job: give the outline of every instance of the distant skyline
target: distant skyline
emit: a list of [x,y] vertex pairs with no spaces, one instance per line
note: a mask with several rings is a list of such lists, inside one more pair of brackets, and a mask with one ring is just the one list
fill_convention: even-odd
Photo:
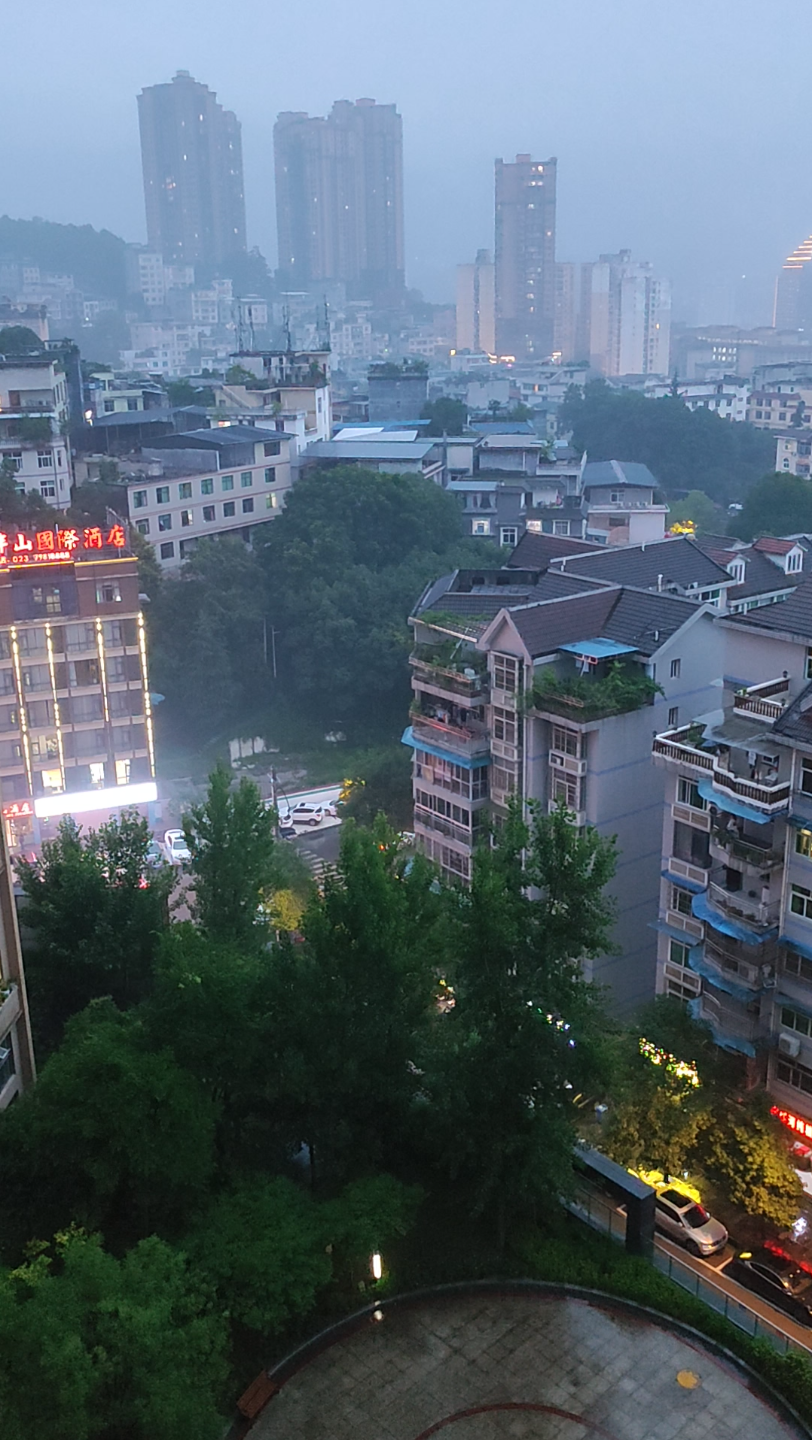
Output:
[[454,300],[454,266],[493,246],[493,160],[523,152],[558,156],[558,259],[580,261],[626,247],[674,281],[674,319],[770,323],[776,271],[812,228],[812,201],[804,126],[805,58],[812,38],[812,10],[800,10],[789,23],[775,23],[755,0],[656,6],[649,0],[585,0],[576,8],[551,0],[518,0],[502,13],[484,0],[411,0],[310,1],[306,30],[297,38],[295,14],[261,0],[245,0],[231,19],[184,1],[143,0],[137,11],[112,11],[98,0],[82,0],[79,15],[54,0],[40,0],[35,30],[21,19],[4,31],[4,81],[0,103],[4,140],[0,162],[0,213],[106,227],[132,240],[145,240],[136,95],[184,68],[209,87],[243,125],[248,240],[276,265],[272,133],[277,114],[287,109],[325,115],[335,100],[368,97],[397,106],[403,118],[407,281],[434,300]]

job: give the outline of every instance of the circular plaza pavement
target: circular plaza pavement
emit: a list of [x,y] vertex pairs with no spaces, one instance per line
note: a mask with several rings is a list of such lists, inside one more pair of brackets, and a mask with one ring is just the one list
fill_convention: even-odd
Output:
[[251,1430],[251,1440],[429,1440],[610,1440],[798,1440],[809,1433],[785,1419],[749,1385],[747,1375],[706,1348],[633,1312],[600,1301],[552,1292],[492,1293],[443,1293],[386,1309],[381,1321],[367,1320],[323,1349],[289,1377]]

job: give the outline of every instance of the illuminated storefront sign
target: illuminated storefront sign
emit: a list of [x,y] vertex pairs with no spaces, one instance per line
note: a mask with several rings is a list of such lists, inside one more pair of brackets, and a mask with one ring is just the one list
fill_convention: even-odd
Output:
[[777,1106],[772,1106],[770,1113],[792,1131],[808,1140],[812,1140],[812,1123]]
[[2,819],[32,818],[34,814],[33,804],[29,799],[5,804],[2,808]]
[[34,801],[37,818],[44,819],[68,814],[74,815],[124,806],[151,803],[157,800],[157,786],[155,780],[93,790],[39,797]]
[[0,532],[0,568],[42,564],[67,563],[87,557],[98,552],[113,551],[119,554],[128,542],[123,525],[115,524],[110,527],[93,526],[82,528],[69,527],[42,530],[34,532]]

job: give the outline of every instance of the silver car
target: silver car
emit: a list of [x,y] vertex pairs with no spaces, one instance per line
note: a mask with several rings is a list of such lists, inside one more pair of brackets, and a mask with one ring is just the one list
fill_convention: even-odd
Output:
[[711,1216],[703,1206],[675,1189],[666,1189],[656,1194],[655,1225],[672,1238],[685,1245],[690,1252],[698,1256],[709,1256],[724,1248],[728,1240],[728,1232],[720,1222]]

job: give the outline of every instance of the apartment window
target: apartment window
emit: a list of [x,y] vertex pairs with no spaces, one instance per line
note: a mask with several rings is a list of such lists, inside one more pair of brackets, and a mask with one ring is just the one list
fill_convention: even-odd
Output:
[[707,869],[710,864],[709,844],[710,840],[708,832],[699,830],[679,821],[674,821],[674,828],[672,853],[676,858],[700,868]]
[[233,475],[224,475],[221,479],[221,490],[225,492],[234,490],[234,479]]
[[116,779],[116,785],[127,785],[130,783],[131,763],[129,759],[115,761]]
[[668,720],[667,722],[668,728],[677,728],[679,721],[679,707],[671,707],[668,712]]
[[272,441],[264,443],[264,453],[265,457],[269,457],[278,456],[280,453],[280,441]]
[[265,483],[270,484],[274,482],[275,476],[275,468],[265,468],[264,475]]
[[97,603],[107,603],[120,602],[122,598],[120,583],[116,580],[106,580],[96,584],[96,597]]
[[145,536],[149,535],[150,529],[150,520],[142,519],[137,521],[136,522],[136,528],[140,534]]
[[796,1062],[791,1063],[779,1056],[776,1066],[776,1075],[778,1080],[808,1094],[812,1094],[812,1070]]
[[37,456],[38,468],[44,469],[45,468],[53,468],[53,454],[49,451],[38,451]]
[[792,951],[786,951],[783,966],[784,972],[806,981],[812,981],[812,960],[802,956]]
[[169,486],[160,486],[156,488],[156,504],[168,504],[170,500],[170,493]]
[[180,512],[181,528],[188,528],[193,523],[193,513],[191,509],[184,509]]
[[812,794],[812,760],[802,760],[801,771],[801,791],[806,794]]
[[166,513],[158,516],[158,528],[159,532],[164,532],[172,529],[172,517],[170,513]]
[[688,968],[689,946],[671,939],[669,949],[669,959],[671,963],[687,969]]
[[235,516],[235,501],[228,501],[223,504],[223,518],[230,518]]
[[486,536],[490,534],[490,520],[482,519],[477,519],[472,522],[472,534],[476,536]]
[[516,546],[517,542],[517,527],[501,527],[500,534],[500,542],[503,547],[508,547],[512,548]]
[[241,488],[250,488],[253,483],[253,476],[251,472],[242,472],[240,478]]
[[254,508],[254,502],[253,497],[243,497],[242,502],[242,510],[243,514],[253,513]]
[[808,859],[812,859],[812,830],[801,829],[796,832],[795,847],[796,853]]
[[618,491],[611,491],[610,494],[610,503],[615,504],[619,504],[621,500],[621,493]]
[[170,541],[171,542],[165,542],[160,545],[160,559],[169,559],[174,557],[174,542]]
[[681,661],[679,658],[672,660],[670,667],[670,677],[673,679],[680,677],[681,669]]
[[812,919],[812,890],[792,883],[790,906],[791,912],[804,918]]
[[48,586],[35,586],[32,591],[33,606],[38,614],[57,615],[62,613],[62,596],[58,587]]
[[556,775],[553,781],[552,790],[552,798],[557,802],[563,802],[570,811],[578,811],[578,786],[576,781]]
[[494,666],[493,671],[495,687],[510,692],[515,692],[518,685],[518,662],[515,657],[499,654],[495,654],[494,659]]
[[678,784],[678,797],[679,803],[687,805],[695,809],[702,810],[707,809],[707,802],[700,794],[696,782],[686,777],[679,777]]
[[503,766],[494,765],[492,775],[492,787],[494,791],[504,793],[514,793],[517,788],[517,779],[515,773]]
[[214,491],[214,483],[213,478],[209,477],[210,478],[204,478],[201,482],[201,495],[212,495]]
[[516,718],[514,714],[498,707],[493,707],[493,734],[495,738],[510,744],[515,744],[517,727]]
[[148,502],[148,495],[146,490],[141,490],[133,492],[133,509],[145,508]]
[[781,1025],[783,1029],[788,1029],[805,1036],[809,1036],[812,1031],[812,1018],[802,1012],[782,1005],[781,1012]]
[[178,490],[178,498],[182,500],[192,498],[192,483],[188,481],[179,483]]
[[89,766],[91,786],[100,788],[105,786],[104,762],[91,762]]
[[211,522],[215,521],[215,506],[213,505],[203,506],[203,518],[204,522]]
[[558,752],[566,754],[577,758],[579,753],[579,736],[578,732],[559,726],[553,726],[553,749]]
[[278,505],[277,495],[274,493],[266,495],[266,509],[275,509]]
[[569,521],[555,521],[553,527],[553,535],[568,536],[570,532],[570,525]]
[[53,501],[56,497],[56,490],[54,480],[40,482],[40,493],[43,499],[47,501]]
[[684,915],[692,915],[692,900],[691,893],[676,886],[672,886],[671,895],[671,908],[678,913]]

